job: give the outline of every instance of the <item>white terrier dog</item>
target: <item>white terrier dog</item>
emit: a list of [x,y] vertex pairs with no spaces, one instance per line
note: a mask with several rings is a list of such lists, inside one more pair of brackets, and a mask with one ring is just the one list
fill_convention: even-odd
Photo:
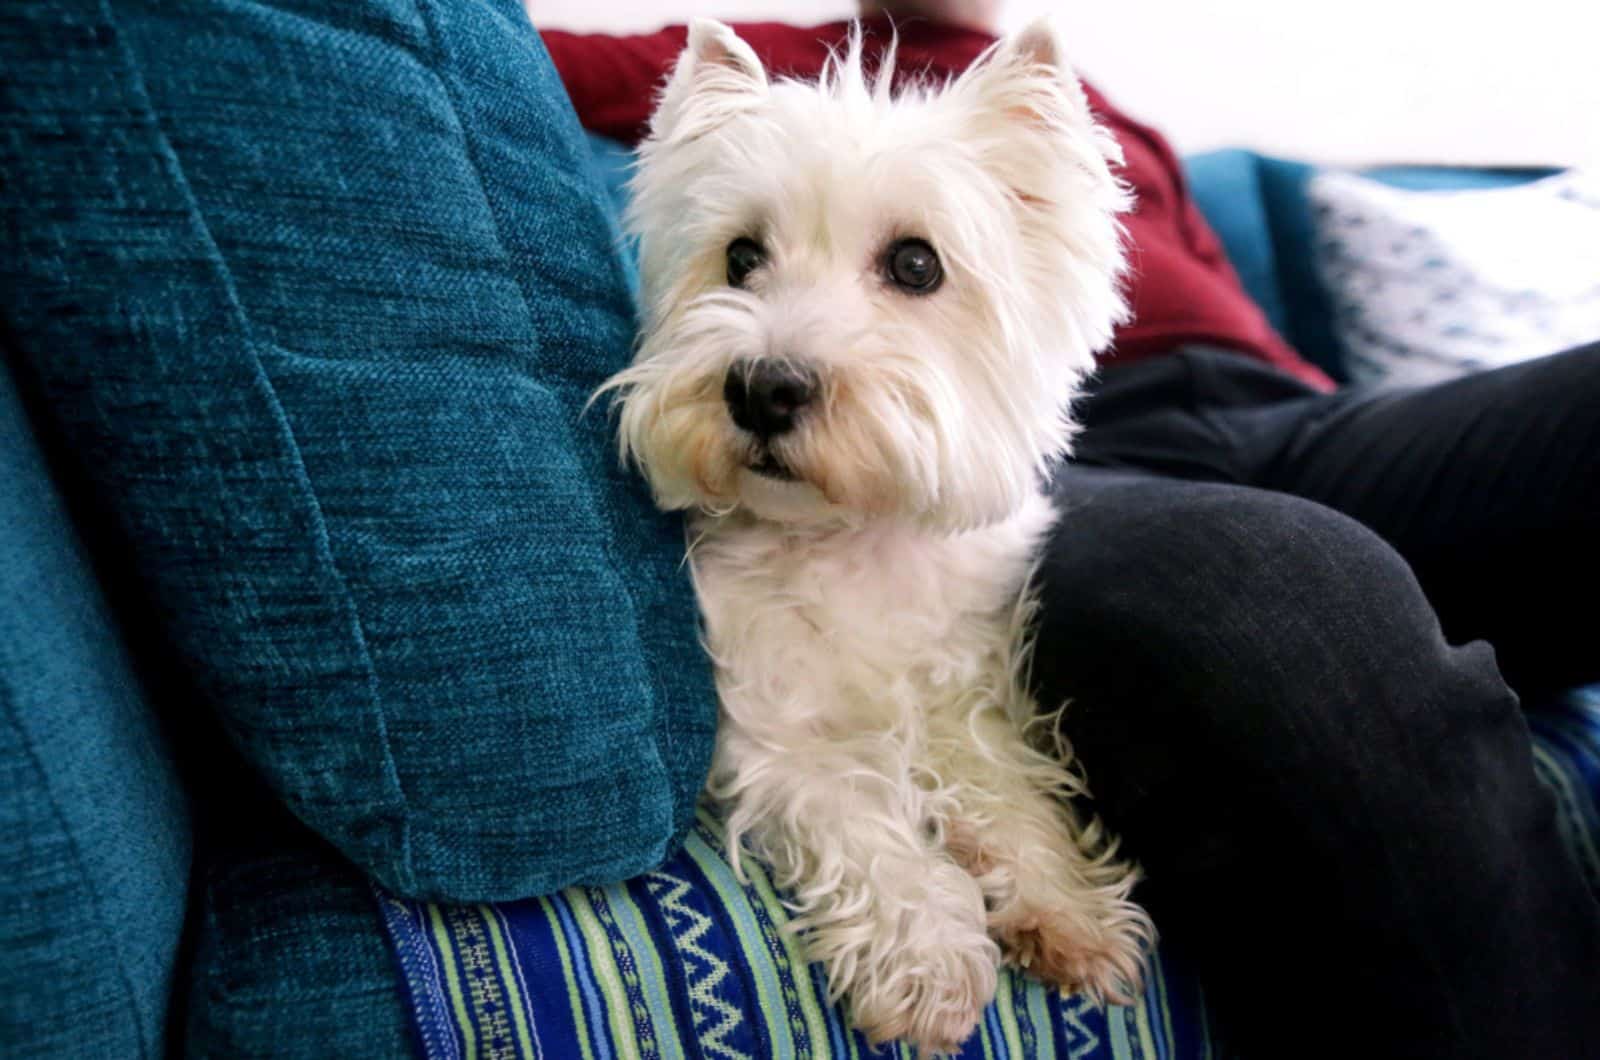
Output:
[[1050,464],[1068,449],[1071,397],[1123,314],[1118,146],[1095,122],[1048,22],[1001,42],[952,84],[891,90],[892,53],[869,77],[856,39],[816,84],[769,82],[755,53],[724,25],[698,20],[658,106],[634,181],[630,228],[640,237],[646,330],[635,362],[607,385],[619,394],[621,450],[643,469],[662,508],[692,510],[691,564],[720,695],[721,724],[709,792],[726,805],[731,848],[749,845],[787,890],[809,950],[872,1039],[903,1038],[933,1053],[960,1047],[993,994],[1001,952],[1052,983],[1123,1001],[1136,995],[1152,927],[1128,896],[1134,877],[1095,824],[1076,824],[1063,798],[1081,789],[1063,756],[1031,747],[1023,728],[1037,712],[1023,685],[1029,572],[1055,515],[1042,487]]

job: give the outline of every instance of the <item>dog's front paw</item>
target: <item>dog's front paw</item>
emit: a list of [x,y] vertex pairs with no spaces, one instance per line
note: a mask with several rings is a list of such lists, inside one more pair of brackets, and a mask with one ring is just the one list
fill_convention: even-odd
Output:
[[1142,990],[1146,955],[1155,934],[1147,916],[1141,908],[1126,899],[1089,901],[1064,893],[1042,903],[1032,898],[1020,898],[994,926],[1008,960],[1048,983],[1068,992],[1084,992],[1101,1002],[1135,1005]]
[[963,932],[967,937],[946,942],[934,942],[924,949],[909,948],[889,956],[878,968],[862,969],[851,995],[852,1019],[874,1045],[899,1039],[916,1047],[922,1057],[955,1053],[973,1033],[985,1007],[995,994],[999,953],[994,943],[984,936]]

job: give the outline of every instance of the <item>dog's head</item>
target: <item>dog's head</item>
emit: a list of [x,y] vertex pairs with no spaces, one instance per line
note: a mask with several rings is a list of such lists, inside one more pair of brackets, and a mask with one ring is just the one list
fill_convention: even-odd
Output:
[[983,525],[1011,514],[1036,487],[1045,465],[1068,447],[1073,392],[1125,312],[1119,286],[1124,259],[1117,216],[1127,193],[1110,170],[1119,148],[1094,121],[1051,25],[1043,21],[998,44],[961,77],[944,86],[913,86],[891,93],[892,55],[869,77],[858,40],[831,62],[819,84],[769,80],[751,49],[723,24],[697,20],[656,111],[631,188],[629,226],[640,239],[645,327],[637,359],[608,385],[620,395],[620,446],[641,466],[663,508],[744,509],[759,518],[788,522],[906,516],[949,531]]

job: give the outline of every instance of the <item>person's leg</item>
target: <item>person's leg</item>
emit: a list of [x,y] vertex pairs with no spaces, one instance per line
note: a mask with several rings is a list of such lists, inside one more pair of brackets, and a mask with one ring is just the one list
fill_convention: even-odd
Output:
[[1593,1054],[1600,1030],[1600,909],[1556,835],[1551,799],[1534,779],[1526,724],[1485,643],[1451,646],[1406,562],[1370,529],[1317,503],[1263,490],[1069,466],[1056,479],[1062,516],[1040,569],[1041,616],[1032,674],[1042,710],[1069,700],[1062,726],[1087,774],[1096,809],[1148,873],[1140,892],[1161,931],[1191,954],[1229,1039],[1250,1057],[1575,1057]]
[[[1575,618],[1600,597],[1600,343],[1578,350],[1417,390],[1350,394],[1313,400],[1304,414],[1290,413],[1249,482],[1321,502],[1352,516],[1378,532],[1410,562],[1453,643],[1482,638],[1494,645],[1503,672],[1516,690],[1532,697],[1600,679],[1600,623]],[[1239,422],[1248,427],[1261,414],[1244,411],[1222,413],[1224,430]]]

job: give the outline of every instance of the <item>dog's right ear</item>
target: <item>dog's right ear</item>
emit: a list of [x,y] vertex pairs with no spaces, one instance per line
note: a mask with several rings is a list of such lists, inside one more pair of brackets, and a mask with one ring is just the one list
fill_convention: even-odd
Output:
[[712,19],[696,18],[689,24],[687,46],[680,55],[651,120],[651,138],[658,141],[690,139],[700,136],[764,99],[769,84],[762,64],[752,49],[727,26]]

